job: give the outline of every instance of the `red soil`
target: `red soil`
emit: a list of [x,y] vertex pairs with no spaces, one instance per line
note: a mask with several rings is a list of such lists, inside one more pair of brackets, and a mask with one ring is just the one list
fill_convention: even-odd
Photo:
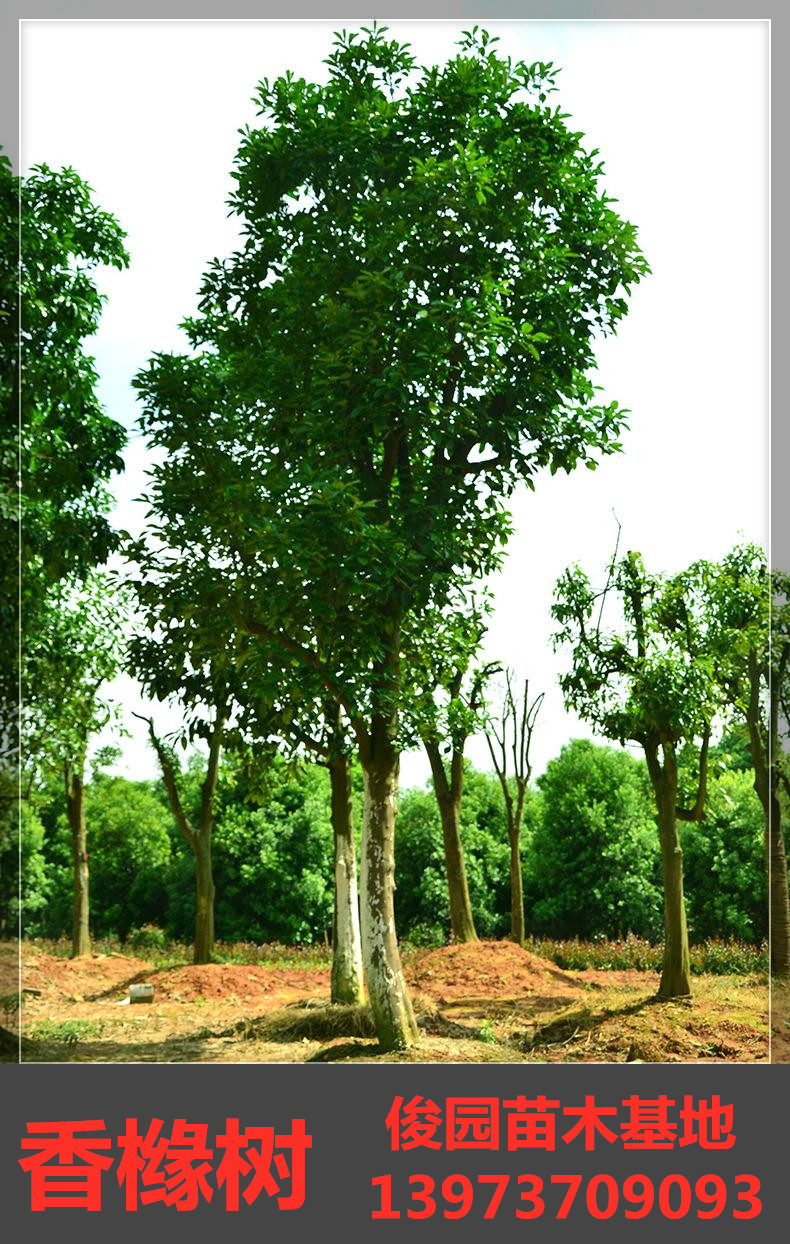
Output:
[[512,942],[483,942],[453,945],[419,955],[411,964],[407,973],[410,983],[439,1002],[472,998],[509,999],[537,994],[543,997],[555,997],[567,992],[580,990],[577,981],[551,964]]

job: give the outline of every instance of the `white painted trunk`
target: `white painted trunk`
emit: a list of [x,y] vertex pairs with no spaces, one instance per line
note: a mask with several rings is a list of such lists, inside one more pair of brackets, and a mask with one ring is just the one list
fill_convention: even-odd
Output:
[[333,947],[332,982],[332,1001],[363,1005],[365,1000],[364,979],[356,869],[353,852],[353,841],[348,843],[336,837],[335,846],[335,943]]
[[394,924],[394,831],[397,791],[397,764],[393,770],[364,770],[365,791],[361,864],[361,929],[364,964],[370,1000],[380,1044],[385,1049],[403,1048],[417,1041],[418,1033],[401,964]]

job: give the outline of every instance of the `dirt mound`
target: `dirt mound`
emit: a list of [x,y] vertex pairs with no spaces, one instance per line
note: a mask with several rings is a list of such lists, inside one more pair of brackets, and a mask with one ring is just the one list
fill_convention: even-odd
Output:
[[578,991],[579,986],[576,980],[553,965],[510,941],[485,941],[477,943],[457,944],[420,954],[411,964],[408,972],[409,982],[439,1002],[464,998],[511,999],[536,994],[549,997],[568,990]]
[[155,988],[155,1000],[192,1001],[198,999],[252,1003],[276,997],[297,997],[312,996],[327,990],[328,973],[326,969],[299,969],[291,971],[261,966],[234,964],[209,964],[180,966],[153,973],[146,978]]
[[22,989],[36,989],[45,998],[59,997],[82,1001],[121,987],[150,969],[150,963],[124,955],[108,955],[94,954],[76,959],[63,959],[25,947],[22,963]]

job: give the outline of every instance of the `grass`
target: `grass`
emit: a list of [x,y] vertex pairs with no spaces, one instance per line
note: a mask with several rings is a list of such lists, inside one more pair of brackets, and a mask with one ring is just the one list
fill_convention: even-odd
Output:
[[[524,944],[528,950],[566,970],[632,970],[661,972],[664,947],[630,935],[626,939],[610,941],[603,940],[589,941],[531,938]],[[766,975],[768,971],[768,954],[766,945],[757,946],[741,942],[712,939],[690,947],[691,973],[697,975]]]
[[[524,944],[526,949],[566,970],[632,970],[661,972],[663,946],[631,935],[623,939],[582,941],[531,937]],[[223,964],[259,965],[283,969],[328,969],[331,965],[331,948],[323,943],[288,946],[278,943],[216,942],[213,961]],[[729,940],[711,939],[690,947],[691,972],[696,975],[766,975],[768,971],[768,947]],[[190,945],[165,939],[163,935],[138,942],[122,942],[117,938],[97,938],[93,944],[93,951],[100,954],[122,954],[145,959],[158,968],[167,968],[192,962],[192,949]],[[70,958],[71,941],[63,936],[59,939],[30,939],[33,946],[61,958]],[[400,947],[406,960],[417,950],[406,941]]]

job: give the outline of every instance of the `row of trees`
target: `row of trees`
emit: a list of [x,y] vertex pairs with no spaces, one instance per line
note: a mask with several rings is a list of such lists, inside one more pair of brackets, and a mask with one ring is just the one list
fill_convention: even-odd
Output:
[[[661,862],[646,765],[622,751],[578,739],[566,745],[526,795],[520,857],[528,934],[611,939],[630,933],[656,942],[662,937]],[[334,894],[331,788],[328,775],[316,766],[276,764],[261,803],[251,803],[243,774],[226,755],[220,767],[214,849],[216,935],[225,942],[329,943],[332,938]],[[86,804],[91,833],[91,930],[94,938],[134,936],[142,927],[142,941],[160,936],[190,942],[196,920],[192,853],[172,815],[163,782],[133,782],[99,770],[86,785]],[[709,806],[704,820],[682,830],[690,932],[695,941],[719,936],[759,942],[768,934],[761,812],[753,794],[751,770],[733,767],[744,762],[742,740],[735,754],[714,748]],[[398,809],[395,911],[400,937],[422,944],[442,944],[453,935],[439,809],[432,789],[404,790]],[[461,827],[470,898],[479,936],[506,937],[511,927],[510,853],[505,806],[498,778],[466,767]],[[55,938],[70,930],[72,903],[69,829],[57,783],[40,792],[35,811],[27,808],[23,825],[24,933]],[[180,775],[185,803],[198,817],[201,759],[194,757]],[[361,802],[362,776],[353,766],[353,804]]]
[[[245,130],[234,169],[241,248],[210,266],[202,281],[198,313],[185,323],[190,352],[156,355],[134,381],[142,402],[141,425],[155,454],[147,496],[152,521],[141,540],[125,539],[126,579],[138,623],[126,653],[113,645],[107,581],[93,572],[112,546],[102,482],[116,465],[121,432],[96,406],[82,338],[94,328],[100,302],[88,274],[93,263],[126,263],[120,229],[94,207],[76,175],[38,170],[25,194],[57,189],[58,203],[29,211],[23,235],[22,348],[49,363],[25,376],[26,475],[34,482],[30,528],[42,541],[23,547],[23,706],[32,766],[62,763],[72,828],[75,954],[86,949],[88,872],[83,787],[88,738],[107,714],[98,689],[121,656],[153,699],[175,699],[184,713],[183,741],[205,742],[199,805],[189,808],[171,746],[148,721],[173,815],[195,864],[197,958],[209,956],[213,935],[212,848],[221,750],[244,756],[250,786],[265,782],[275,753],[317,762],[330,774],[335,877],[333,998],[358,1001],[366,983],[381,1045],[401,1048],[418,1036],[398,954],[394,907],[394,839],[400,751],[419,743],[427,750],[439,803],[453,933],[459,939],[476,936],[461,836],[464,741],[486,722],[485,578],[499,566],[509,531],[507,499],[518,485],[533,488],[542,469],[569,471],[618,450],[624,412],[600,401],[591,377],[596,339],[617,329],[633,285],[648,271],[632,225],[621,219],[600,187],[601,166],[550,100],[555,70],[503,58],[486,32],[472,31],[447,65],[417,70],[408,48],[377,29],[336,37],[324,85],[286,77],[259,85],[260,128]],[[764,806],[779,809],[779,729],[766,728],[762,690],[783,685],[784,648],[767,644],[768,575],[758,550],[744,549],[719,568],[701,565],[668,581],[648,576],[635,554],[613,562],[602,598],[576,570],[560,583],[554,609],[559,641],[572,646],[565,697],[606,736],[642,745],[656,798],[664,865],[666,960],[662,992],[688,992],[687,946],[677,817],[703,815],[710,734],[725,710],[744,709]],[[540,705],[510,688],[491,742],[509,827],[513,936],[524,935],[519,832],[529,779],[528,743]],[[699,748],[698,781],[689,806],[682,803],[676,758],[682,746]],[[363,776],[359,904],[351,806],[352,759]],[[768,816],[773,889],[786,895],[780,819]],[[57,372],[59,334],[65,334],[74,389]],[[623,617],[605,630],[603,613],[617,596]],[[787,922],[774,965],[787,970]],[[60,251],[40,258],[35,230]],[[54,469],[42,445],[58,447]],[[62,283],[49,290],[50,265]]]

